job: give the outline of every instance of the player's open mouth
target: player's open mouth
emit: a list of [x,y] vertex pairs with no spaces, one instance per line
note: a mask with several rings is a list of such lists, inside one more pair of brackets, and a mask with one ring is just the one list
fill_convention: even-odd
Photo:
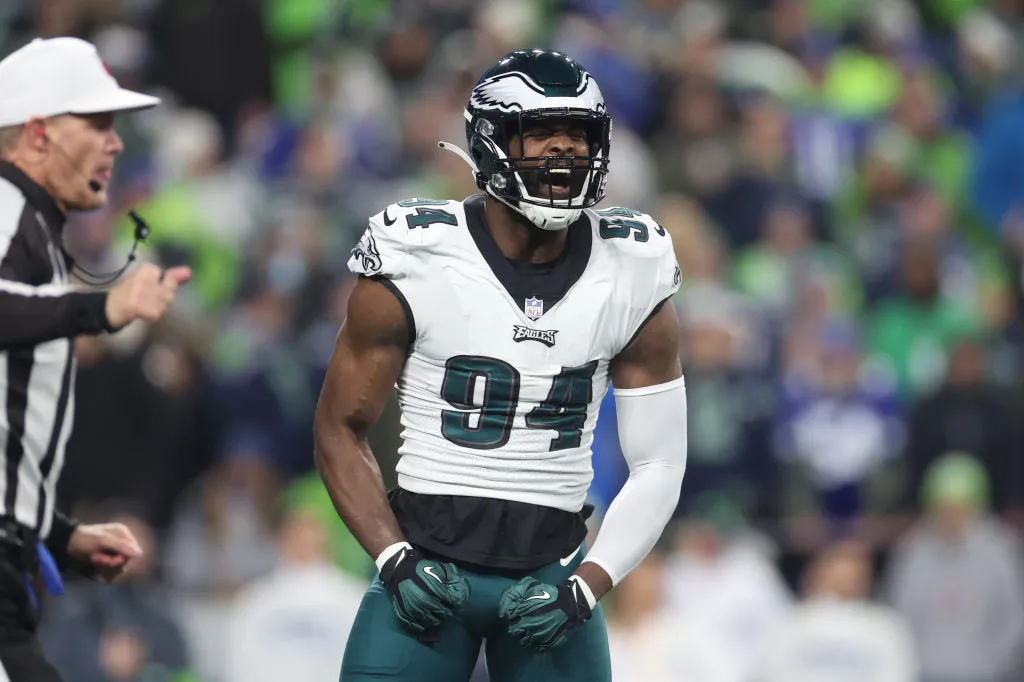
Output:
[[568,199],[571,194],[572,168],[550,168],[552,169],[540,172],[540,194],[543,198],[564,199]]

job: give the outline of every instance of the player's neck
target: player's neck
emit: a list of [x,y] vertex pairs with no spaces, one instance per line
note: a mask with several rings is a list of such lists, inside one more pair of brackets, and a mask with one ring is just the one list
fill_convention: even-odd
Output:
[[485,215],[487,226],[502,254],[509,259],[532,263],[545,263],[556,260],[566,247],[568,230],[548,231],[535,227],[523,216],[491,197],[485,199]]

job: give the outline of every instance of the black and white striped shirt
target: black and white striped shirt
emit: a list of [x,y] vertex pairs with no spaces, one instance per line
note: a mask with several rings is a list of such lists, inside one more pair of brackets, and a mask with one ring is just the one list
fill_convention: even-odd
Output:
[[73,422],[75,366],[73,339],[75,335],[106,330],[105,293],[74,291],[69,284],[70,260],[61,246],[65,216],[47,192],[12,164],[0,161],[0,518],[12,519],[40,537],[56,541],[58,551],[65,550],[71,522],[54,510],[55,492]]

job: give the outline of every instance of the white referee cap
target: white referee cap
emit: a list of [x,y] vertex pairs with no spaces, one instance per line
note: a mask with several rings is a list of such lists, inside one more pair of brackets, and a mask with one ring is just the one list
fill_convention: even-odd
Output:
[[159,98],[121,88],[100,58],[96,48],[86,41],[68,36],[48,39],[38,38],[0,61],[0,127],[23,124],[35,117],[45,118],[63,114],[88,114],[145,109],[158,105]]

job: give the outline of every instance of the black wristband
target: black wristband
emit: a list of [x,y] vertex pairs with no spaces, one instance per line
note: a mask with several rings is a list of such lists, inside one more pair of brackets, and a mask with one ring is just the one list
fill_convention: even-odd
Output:
[[592,611],[586,598],[582,591],[574,581],[568,580],[557,586],[558,590],[557,604],[569,615],[570,622],[574,625],[582,624],[592,617]]
[[421,557],[415,548],[402,548],[386,561],[380,571],[381,582],[390,589],[396,584],[402,580],[415,575],[416,566]]

